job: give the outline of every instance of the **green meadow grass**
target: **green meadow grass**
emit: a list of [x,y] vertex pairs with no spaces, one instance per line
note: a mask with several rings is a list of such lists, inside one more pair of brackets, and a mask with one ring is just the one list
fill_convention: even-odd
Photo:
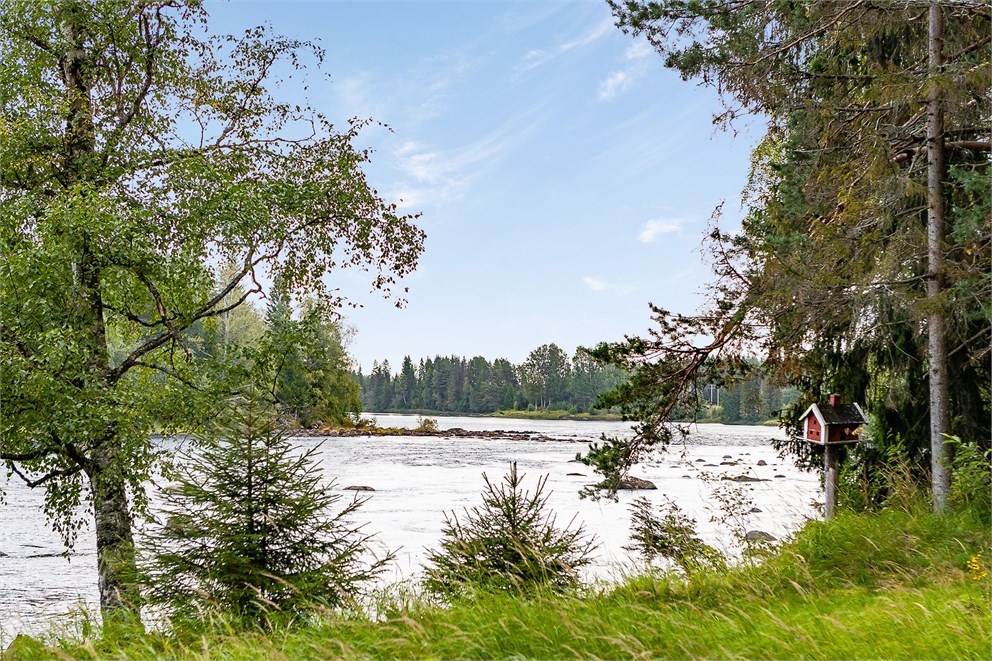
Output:
[[992,659],[992,614],[988,570],[990,563],[990,532],[981,514],[962,512],[939,516],[922,511],[887,511],[872,515],[843,514],[831,522],[811,522],[795,538],[762,559],[722,571],[701,572],[689,578],[649,571],[613,585],[597,585],[569,595],[540,595],[525,599],[506,594],[480,594],[444,608],[420,598],[382,598],[376,605],[378,621],[360,614],[331,614],[306,621],[276,624],[264,630],[236,626],[218,615],[202,626],[158,634],[123,628],[110,633],[48,638],[46,646],[22,638],[13,658],[118,659],[512,659],[698,659]]

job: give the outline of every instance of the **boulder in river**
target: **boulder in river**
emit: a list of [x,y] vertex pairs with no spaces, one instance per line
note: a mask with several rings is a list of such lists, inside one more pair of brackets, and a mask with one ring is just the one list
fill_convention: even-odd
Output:
[[733,481],[743,483],[748,483],[770,481],[766,479],[757,478],[745,475],[731,477],[725,476],[721,477],[722,480]]
[[580,476],[584,477],[584,474],[576,472],[570,472],[565,474],[567,475],[565,476]]
[[767,464],[767,462],[766,461],[762,459],[763,460],[758,460],[757,465],[760,466],[766,466]]
[[376,491],[373,487],[362,485],[352,485],[350,486],[344,487],[344,490],[361,491]]
[[617,488],[621,490],[652,490],[657,489],[655,484],[647,480],[628,476],[628,477],[621,479]]
[[777,538],[766,532],[758,530],[752,530],[745,533],[745,540],[752,543],[757,542],[773,542],[777,540]]

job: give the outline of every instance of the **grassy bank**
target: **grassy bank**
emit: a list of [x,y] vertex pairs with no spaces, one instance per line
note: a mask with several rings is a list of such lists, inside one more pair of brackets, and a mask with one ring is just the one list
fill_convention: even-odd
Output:
[[758,563],[696,574],[689,579],[658,573],[635,576],[616,586],[601,586],[564,596],[544,595],[521,600],[508,595],[487,595],[442,609],[417,598],[380,602],[381,621],[358,615],[333,615],[310,622],[279,625],[268,631],[244,630],[216,620],[203,631],[181,630],[169,635],[125,631],[101,638],[48,640],[48,648],[22,640],[13,657],[212,659],[259,658],[480,658],[900,658],[989,658],[992,635],[990,604],[990,535],[987,519],[979,513],[959,513],[938,517],[923,511],[888,511],[874,515],[843,515],[830,522],[811,522],[798,536]]

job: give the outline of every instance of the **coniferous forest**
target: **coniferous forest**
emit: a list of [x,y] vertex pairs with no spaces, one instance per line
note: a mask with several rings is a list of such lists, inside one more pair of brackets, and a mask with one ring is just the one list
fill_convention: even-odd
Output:
[[[616,408],[600,401],[602,396],[615,390],[627,381],[627,373],[617,367],[594,360],[585,349],[579,348],[571,358],[556,344],[550,343],[533,350],[522,364],[515,364],[502,357],[491,361],[483,357],[438,356],[414,362],[409,356],[405,357],[399,370],[394,372],[388,360],[374,363],[368,375],[359,370],[351,375],[361,388],[361,406],[364,411],[383,412],[417,412],[478,415],[501,412],[547,410],[571,413],[616,413]],[[698,385],[698,407],[679,411],[679,419],[727,423],[762,423],[774,420],[798,398],[796,388],[777,384],[756,371],[746,379]]]

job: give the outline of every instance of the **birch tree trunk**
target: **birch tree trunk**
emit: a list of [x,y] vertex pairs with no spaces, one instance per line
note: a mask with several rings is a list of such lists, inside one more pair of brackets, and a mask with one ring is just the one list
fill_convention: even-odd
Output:
[[[122,467],[117,459],[119,444],[114,420],[109,418],[105,435],[88,454],[81,453],[76,460],[88,475],[95,520],[101,613],[105,623],[118,614],[136,612],[137,602],[132,580],[135,573],[132,519]],[[60,60],[63,78],[69,101],[65,133],[67,148],[65,170],[70,183],[85,183],[90,176],[96,154],[95,133],[90,83],[87,79],[87,54],[83,29],[84,7],[75,3],[59,5],[59,25],[68,45]],[[77,313],[74,324],[85,339],[88,367],[85,379],[106,387],[109,365],[99,261],[85,233],[81,238],[77,266]]]
[[945,214],[944,179],[945,174],[943,96],[937,77],[943,70],[943,17],[940,2],[931,0],[929,7],[929,83],[927,124],[928,212],[927,216],[928,266],[927,297],[929,304],[928,329],[928,343],[933,506],[938,513],[946,507],[951,478],[949,465],[951,447],[946,444],[944,434],[949,432],[949,397],[947,377],[948,365],[946,330],[946,317],[941,299],[944,276],[943,253]]

